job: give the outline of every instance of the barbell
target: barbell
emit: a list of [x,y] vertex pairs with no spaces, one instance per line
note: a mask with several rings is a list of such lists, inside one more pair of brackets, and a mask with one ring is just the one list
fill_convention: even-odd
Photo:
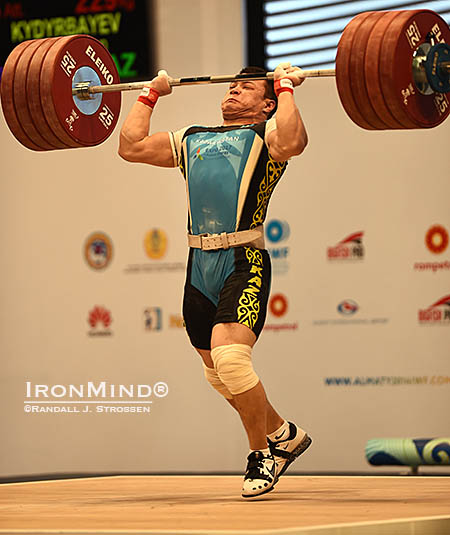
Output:
[[[335,69],[303,71],[306,78],[335,76],[339,97],[346,112],[352,121],[364,129],[376,130],[432,128],[443,122],[450,113],[450,31],[446,22],[437,14],[429,10],[410,10],[406,11],[376,11],[361,13],[351,20],[344,30],[338,44]],[[5,64],[1,82],[1,101],[5,119],[13,135],[27,148],[38,151],[94,146],[106,140],[114,130],[120,113],[121,91],[141,89],[149,82],[121,83],[112,57],[100,41],[86,34],[25,41],[12,50]],[[168,79],[171,86],[217,83],[245,80],[272,79],[274,72],[260,74],[244,74]]]

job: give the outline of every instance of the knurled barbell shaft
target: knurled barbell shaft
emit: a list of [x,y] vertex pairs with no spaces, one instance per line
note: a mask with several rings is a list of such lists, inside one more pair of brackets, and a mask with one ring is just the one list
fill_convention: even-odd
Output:
[[[179,78],[169,78],[169,85],[173,87],[185,85],[193,85],[217,83],[223,83],[246,80],[258,80],[273,79],[274,72],[267,72],[260,75],[252,73],[248,73],[231,75],[203,76]],[[85,87],[81,84],[72,88],[72,95],[87,96],[92,94],[143,89],[151,81],[142,81],[140,82],[134,82],[106,85]],[[303,74],[305,78],[314,77],[326,77],[335,76],[335,69],[325,69],[323,70],[304,70]]]

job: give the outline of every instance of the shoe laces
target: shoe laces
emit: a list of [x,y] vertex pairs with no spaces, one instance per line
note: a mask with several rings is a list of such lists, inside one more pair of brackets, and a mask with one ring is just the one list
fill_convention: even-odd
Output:
[[250,454],[247,459],[248,463],[246,473],[246,479],[257,479],[266,478],[267,474],[264,470],[264,460],[270,458],[264,456],[261,452],[255,451]]

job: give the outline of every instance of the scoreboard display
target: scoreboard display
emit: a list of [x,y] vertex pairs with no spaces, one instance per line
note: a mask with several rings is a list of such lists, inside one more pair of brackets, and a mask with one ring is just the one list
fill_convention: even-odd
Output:
[[49,2],[40,0],[2,1],[0,3],[0,76],[7,58],[13,48],[25,40],[81,34],[87,34],[100,40],[110,53],[117,67],[121,81],[142,80],[153,78],[153,65],[151,35],[151,2],[147,0],[66,0],[58,2]]

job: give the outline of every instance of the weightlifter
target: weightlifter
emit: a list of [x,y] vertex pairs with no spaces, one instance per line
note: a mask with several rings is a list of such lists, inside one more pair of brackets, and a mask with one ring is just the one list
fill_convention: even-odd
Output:
[[[264,326],[271,281],[270,257],[264,246],[263,226],[270,197],[286,168],[288,159],[302,153],[307,143],[307,134],[293,95],[293,88],[303,83],[302,70],[284,62],[274,70],[274,80],[240,80],[231,83],[221,103],[223,122],[220,127],[190,126],[174,132],[149,133],[151,116],[158,98],[171,93],[167,72],[161,71],[144,89],[125,120],[120,135],[119,155],[126,160],[165,167],[180,167],[187,184],[189,215],[189,256],[183,303],[183,314],[190,342],[202,358],[206,379],[238,412],[248,436],[250,451],[242,491],[242,497],[255,497],[270,491],[287,468],[310,445],[311,440],[303,429],[281,417],[268,400],[263,386],[252,366],[252,349]],[[247,67],[240,73],[257,73],[265,71],[256,67]]]

